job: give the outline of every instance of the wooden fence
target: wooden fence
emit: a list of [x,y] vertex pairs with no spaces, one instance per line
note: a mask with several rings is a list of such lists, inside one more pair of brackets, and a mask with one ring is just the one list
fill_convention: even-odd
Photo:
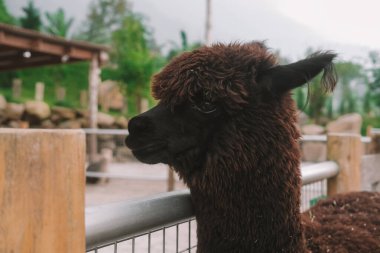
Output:
[[[56,252],[65,253],[85,253],[84,195],[85,189],[85,134],[80,130],[60,130],[0,129],[0,252],[9,253],[13,252],[24,253]],[[330,195],[342,192],[361,190],[361,161],[363,153],[363,147],[360,135],[334,134],[327,137],[328,152],[328,158],[339,165],[340,171],[338,175],[328,180],[328,194]]]
[[84,199],[85,181],[84,175],[85,151],[85,136],[83,132],[78,130],[32,130],[0,129],[0,253],[43,253],[47,252],[72,253],[83,253],[85,249]]

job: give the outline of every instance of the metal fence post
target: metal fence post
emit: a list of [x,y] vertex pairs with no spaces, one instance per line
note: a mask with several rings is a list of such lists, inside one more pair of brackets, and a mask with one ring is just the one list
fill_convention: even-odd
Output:
[[83,253],[85,249],[84,212],[84,187],[85,137],[83,132],[79,130],[42,130],[20,129],[0,129],[0,252],[8,253],[12,252],[25,253],[55,252],[66,253]]
[[361,139],[360,135],[354,134],[329,134],[327,140],[327,159],[337,162],[339,166],[339,174],[332,178],[328,179],[328,195],[330,196],[338,193],[342,193],[352,191],[356,191],[360,190],[361,186],[361,168],[360,170],[362,151],[362,146]]

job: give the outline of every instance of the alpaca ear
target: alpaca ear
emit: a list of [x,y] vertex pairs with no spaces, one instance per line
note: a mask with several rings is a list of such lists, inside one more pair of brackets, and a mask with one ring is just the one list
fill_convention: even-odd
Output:
[[290,64],[276,66],[265,71],[260,75],[258,77],[259,84],[268,88],[273,93],[280,94],[302,85],[308,82],[323,70],[323,75],[321,81],[322,86],[326,92],[332,92],[337,82],[337,76],[332,62],[336,55],[336,54],[328,52],[323,53],[319,52],[311,55],[306,59]]

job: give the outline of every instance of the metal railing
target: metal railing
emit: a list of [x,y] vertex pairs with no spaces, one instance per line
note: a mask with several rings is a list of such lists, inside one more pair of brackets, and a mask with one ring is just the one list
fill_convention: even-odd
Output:
[[89,128],[84,128],[83,131],[87,134],[105,135],[121,135],[126,136],[129,134],[128,130],[120,129],[107,129]]
[[327,196],[327,179],[333,177],[339,173],[339,166],[334,162],[329,161],[320,163],[312,164],[308,164],[303,166],[301,171],[302,175],[302,182],[303,186],[301,190],[301,211],[305,211],[315,204],[318,200]]
[[[302,135],[301,140],[301,142],[327,142],[327,135]],[[367,136],[362,136],[361,139],[362,142],[365,143],[370,143],[371,141],[371,137]]]
[[[122,249],[125,252],[165,252],[171,247],[172,252],[195,252],[196,247],[194,214],[192,206],[190,194],[188,190],[161,194],[135,201],[128,201],[86,208],[86,247],[87,251],[102,252],[117,252]],[[322,162],[322,163],[307,165],[302,167],[302,181],[303,185],[302,194],[302,205],[301,210],[309,207],[311,200],[318,198],[326,194],[326,179],[337,175],[339,171],[338,165],[334,162]],[[144,242],[136,242],[139,238]],[[167,243],[171,240],[171,246]],[[172,232],[171,236],[167,235]]]
[[192,218],[193,214],[193,210],[189,191],[185,190],[162,194],[147,198],[141,199],[137,201],[128,201],[109,204],[91,207],[86,207],[86,249],[94,249],[98,246],[103,245],[109,245],[126,238],[130,238],[150,231],[154,231],[165,226],[170,226],[174,224],[183,222]]

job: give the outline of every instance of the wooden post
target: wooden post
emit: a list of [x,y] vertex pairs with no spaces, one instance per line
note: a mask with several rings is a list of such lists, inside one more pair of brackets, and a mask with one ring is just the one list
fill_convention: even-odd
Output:
[[141,103],[140,106],[140,113],[141,113],[145,112],[149,110],[149,100],[145,98],[142,98],[140,102]]
[[35,100],[38,101],[43,101],[44,99],[44,83],[40,82],[37,82],[35,88]]
[[84,201],[85,179],[84,175],[85,157],[85,137],[83,132],[79,130],[41,130],[19,129],[0,129],[0,253],[39,253],[44,252],[81,253],[85,252],[84,210]]
[[[100,72],[98,55],[94,54],[91,61],[89,73],[89,118],[90,128],[94,129],[97,128],[98,101],[98,87],[100,80],[100,76],[99,78]],[[95,162],[97,153],[97,136],[94,134],[89,134],[89,147],[90,161],[91,163]]]
[[56,88],[56,100],[59,101],[64,101],[66,96],[66,91],[65,87],[59,86],[57,87]]
[[368,153],[371,154],[379,154],[380,152],[380,133],[373,131],[372,127],[370,125],[367,129],[367,136],[371,137],[371,141],[368,146]]
[[81,90],[80,93],[80,106],[83,108],[87,108],[88,104],[88,91],[86,90]]
[[173,191],[175,186],[174,169],[172,167],[168,166],[168,172],[167,191]]
[[339,174],[332,178],[328,179],[328,195],[330,196],[338,193],[342,193],[352,191],[356,191],[360,190],[361,186],[361,171],[360,164],[361,166],[362,146],[361,139],[360,135],[354,134],[329,134],[327,141],[327,159],[337,162],[339,166]]
[[15,99],[20,99],[22,91],[22,83],[21,79],[13,79],[12,82],[12,97]]

